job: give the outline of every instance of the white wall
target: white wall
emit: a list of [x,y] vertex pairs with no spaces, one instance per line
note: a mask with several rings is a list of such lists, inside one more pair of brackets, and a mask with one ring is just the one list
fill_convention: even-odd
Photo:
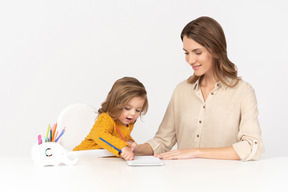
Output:
[[138,121],[133,133],[134,137],[140,144],[153,137],[162,119],[173,90],[178,83],[193,73],[192,69],[185,62],[180,35],[182,28],[190,21],[200,16],[206,15],[217,19],[224,29],[227,38],[229,58],[238,66],[239,74],[255,88],[258,100],[260,113],[259,118],[263,134],[263,138],[266,148],[266,156],[288,156],[287,101],[288,88],[286,74],[288,62],[287,55],[288,34],[287,23],[288,14],[286,1],[276,0],[260,0],[255,1],[245,0],[234,2],[227,0],[218,1],[210,0],[195,1],[191,0],[179,0],[175,1],[159,0],[131,0],[111,1],[56,0],[44,1],[39,0],[15,1],[0,1],[0,127],[1,131],[0,144],[0,155],[30,155],[30,149],[37,140],[37,134],[45,135],[48,124],[55,123],[61,110],[70,104],[77,102],[86,103],[98,108],[103,101],[115,80],[124,76],[134,76],[144,83],[148,92],[150,107],[148,113],[142,121]]

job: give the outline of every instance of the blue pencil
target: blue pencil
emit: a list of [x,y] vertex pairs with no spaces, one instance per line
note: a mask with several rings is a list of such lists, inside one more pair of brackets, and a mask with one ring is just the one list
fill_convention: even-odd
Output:
[[99,139],[103,141],[115,149],[121,153],[122,153],[122,151],[111,144],[102,138],[100,136]]
[[56,138],[55,142],[59,142],[58,141],[63,134],[65,133],[65,128],[67,127],[64,127],[64,128],[61,132],[57,139]]

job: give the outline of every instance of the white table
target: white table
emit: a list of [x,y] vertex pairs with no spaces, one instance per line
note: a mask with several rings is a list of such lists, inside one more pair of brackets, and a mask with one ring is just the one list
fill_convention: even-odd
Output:
[[225,191],[230,192],[239,191],[243,192],[248,191],[258,192],[267,191],[288,191],[288,158],[270,158],[248,162],[221,160],[196,159],[186,160],[168,160],[164,161],[165,166],[145,167],[131,167],[122,159],[113,157],[107,158],[102,158],[95,156],[79,156],[79,160],[74,166],[68,166],[64,165],[56,167],[51,166],[47,167],[40,167],[36,166],[30,157],[0,157],[0,167],[1,191],[40,191],[59,191],[63,192],[68,191],[92,191],[96,192],[115,191],[126,191],[144,192],[157,191],[162,192],[173,191],[177,192],[188,191]]

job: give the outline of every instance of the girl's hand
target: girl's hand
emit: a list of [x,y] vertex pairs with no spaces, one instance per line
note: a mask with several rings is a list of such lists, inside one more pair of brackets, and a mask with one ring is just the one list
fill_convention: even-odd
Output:
[[121,152],[121,157],[125,158],[124,159],[129,161],[130,160],[134,160],[134,154],[131,148],[127,146],[126,146],[121,149],[122,153]]
[[196,157],[197,157],[197,151],[193,149],[183,149],[181,150],[174,150],[167,152],[155,155],[154,156],[161,159],[168,160],[186,159],[192,159]]
[[133,152],[137,146],[137,143],[132,141],[133,140],[128,140],[127,142],[130,147]]

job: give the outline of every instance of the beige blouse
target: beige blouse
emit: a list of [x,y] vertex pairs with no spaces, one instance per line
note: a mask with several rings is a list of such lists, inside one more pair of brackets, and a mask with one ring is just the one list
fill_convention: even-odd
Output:
[[226,86],[220,82],[216,83],[215,87],[205,101],[204,101],[198,81],[192,85],[185,80],[178,85],[175,89],[161,124],[154,138],[148,141],[154,151],[154,154],[170,151],[173,146],[177,143],[177,149],[198,148],[216,148],[232,146],[242,160],[257,160],[264,151],[264,149],[261,137],[261,132],[257,116],[258,116],[257,102],[254,90],[247,82],[240,80],[236,86],[232,88]]

